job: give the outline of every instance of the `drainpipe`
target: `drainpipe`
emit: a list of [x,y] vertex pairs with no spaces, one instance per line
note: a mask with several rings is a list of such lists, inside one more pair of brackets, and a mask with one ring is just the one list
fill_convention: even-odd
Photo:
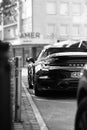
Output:
[[4,40],[4,16],[2,12],[2,40]]

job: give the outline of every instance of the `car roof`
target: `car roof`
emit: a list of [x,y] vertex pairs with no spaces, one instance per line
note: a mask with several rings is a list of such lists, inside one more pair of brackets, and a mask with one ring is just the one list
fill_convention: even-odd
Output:
[[74,41],[76,40],[68,40],[66,41],[56,42],[52,44],[44,46],[44,49],[55,48],[74,48],[72,47],[79,48],[83,48],[87,49],[87,41],[83,40],[85,41],[82,40],[78,41],[80,40]]

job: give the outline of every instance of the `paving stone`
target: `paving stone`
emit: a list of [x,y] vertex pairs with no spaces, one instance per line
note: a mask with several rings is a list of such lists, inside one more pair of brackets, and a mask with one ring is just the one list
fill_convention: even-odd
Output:
[[[39,124],[38,123],[33,112],[33,110],[30,104],[30,102],[29,102],[27,97],[25,93],[23,88],[22,87],[22,92],[21,107],[21,122],[19,123],[20,122],[16,123],[17,122],[13,121],[13,130],[40,130]],[[14,114],[14,109],[13,112]]]

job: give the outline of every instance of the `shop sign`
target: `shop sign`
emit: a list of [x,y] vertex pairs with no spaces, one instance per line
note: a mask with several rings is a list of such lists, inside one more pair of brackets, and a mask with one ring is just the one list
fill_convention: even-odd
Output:
[[29,32],[25,33],[21,33],[20,35],[20,38],[28,38],[32,39],[36,38],[40,38],[40,33],[38,32]]

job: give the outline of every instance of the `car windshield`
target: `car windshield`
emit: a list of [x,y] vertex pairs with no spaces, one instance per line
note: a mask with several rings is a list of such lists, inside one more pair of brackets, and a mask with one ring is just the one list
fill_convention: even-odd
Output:
[[78,48],[87,49],[87,41],[83,41],[79,42],[66,45],[66,47],[73,48]]
[[56,46],[54,45],[50,47],[43,49],[39,56],[37,60],[47,57],[47,56],[55,53],[66,52],[82,52],[87,51],[86,48],[87,50],[87,41],[83,41],[79,42],[70,42],[72,43],[68,42],[70,43],[66,42],[63,44],[57,44]]

